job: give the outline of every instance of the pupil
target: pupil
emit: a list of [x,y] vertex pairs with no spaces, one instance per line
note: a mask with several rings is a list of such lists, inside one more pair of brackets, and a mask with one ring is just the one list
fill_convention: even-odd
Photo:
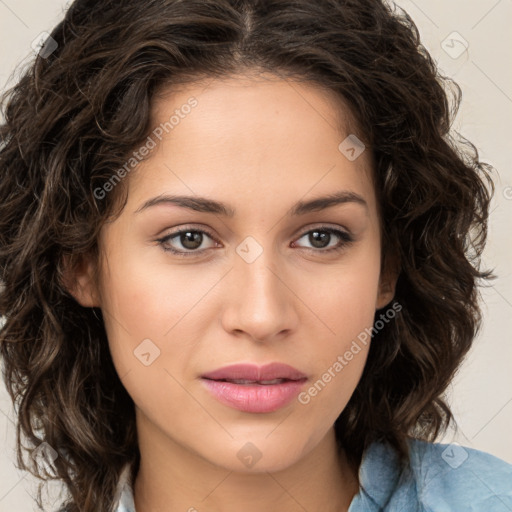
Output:
[[202,234],[198,232],[194,231],[192,232],[188,232],[182,233],[181,238],[181,242],[185,248],[190,249],[197,249],[201,245],[202,239]]
[[[328,245],[329,241],[330,233],[318,231],[314,231],[310,233],[310,241],[314,247],[321,248],[325,247]],[[326,243],[321,243],[323,242],[328,242]],[[319,236],[319,238],[315,237]]]

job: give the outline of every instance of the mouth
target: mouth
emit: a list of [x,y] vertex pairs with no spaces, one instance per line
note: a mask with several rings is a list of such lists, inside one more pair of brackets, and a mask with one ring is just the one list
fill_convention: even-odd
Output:
[[296,382],[299,380],[304,380],[306,379],[294,379],[278,378],[270,380],[259,380],[233,379],[211,379],[204,377],[202,377],[208,380],[213,380],[219,382],[229,382],[234,384],[243,385],[266,385],[264,386],[280,384],[284,382]]
[[221,403],[230,407],[244,412],[257,413],[267,413],[276,411],[289,404],[300,391],[304,384],[309,379],[306,375],[291,366],[280,363],[273,363],[262,367],[244,364],[233,365],[215,370],[201,376],[201,380],[206,389]]

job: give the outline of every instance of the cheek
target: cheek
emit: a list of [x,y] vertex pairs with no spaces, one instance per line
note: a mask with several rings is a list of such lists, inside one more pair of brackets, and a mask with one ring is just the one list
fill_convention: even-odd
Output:
[[324,277],[320,283],[304,282],[302,286],[302,293],[307,299],[307,303],[318,318],[318,326],[325,332],[325,336],[319,336],[333,349],[342,350],[363,331],[373,325],[377,299],[380,268],[380,260],[369,253],[368,255],[362,254],[355,255],[348,264],[332,269],[330,275]]
[[[172,396],[177,400],[183,393],[183,388],[177,383],[183,381],[183,369],[190,367],[190,359],[195,353],[197,340],[201,339],[201,323],[196,316],[206,302],[200,300],[218,280],[218,276],[206,274],[200,280],[194,267],[174,269],[170,266],[145,264],[143,259],[132,253],[129,257],[123,257],[119,252],[111,255],[110,270],[103,281],[106,292],[103,298],[104,319],[111,354],[117,373],[136,404],[143,404],[143,409],[156,410]],[[194,405],[184,395],[181,409]],[[173,406],[167,403],[170,414]]]
[[[338,286],[330,295],[324,297],[324,316],[320,316],[329,327],[329,332],[322,324],[313,332],[315,340],[315,350],[311,357],[314,362],[314,375],[309,384],[297,399],[310,413],[304,417],[305,425],[313,428],[319,417],[326,428],[333,424],[345,407],[357,386],[365,366],[370,345],[375,310],[373,301],[375,288],[370,279],[363,290],[361,282],[352,278],[345,281],[346,287],[341,291]],[[320,331],[327,334],[320,335]]]
[[177,273],[162,273],[148,266],[131,264],[127,261],[118,260],[118,265],[111,271],[106,284],[110,292],[106,301],[104,318],[112,360],[120,379],[136,405],[147,414],[162,415],[168,419],[179,416],[198,415],[199,411],[197,406],[180,384],[184,380],[180,370],[188,366],[190,356],[193,352],[194,337],[191,331],[188,337],[183,329],[187,315],[200,296],[199,290],[194,291],[186,287],[186,280]]
[[174,327],[194,306],[211,285],[203,280],[197,280],[197,273],[184,269],[174,269],[170,266],[149,264],[134,254],[129,257],[115,257],[116,264],[112,265],[109,273],[104,281],[106,292],[103,303],[110,317],[107,321],[111,324],[113,329],[124,337],[128,336],[134,339],[152,337],[163,340]]
[[327,422],[334,421],[344,408],[357,385],[364,368],[371,340],[371,331],[374,321],[380,266],[377,250],[358,254],[345,261],[346,265],[333,269],[331,276],[322,280],[321,286],[304,283],[304,290],[307,290],[307,302],[318,318],[313,325],[312,334],[315,340],[314,364],[315,376],[310,386],[306,388],[299,402],[308,407],[321,410]]

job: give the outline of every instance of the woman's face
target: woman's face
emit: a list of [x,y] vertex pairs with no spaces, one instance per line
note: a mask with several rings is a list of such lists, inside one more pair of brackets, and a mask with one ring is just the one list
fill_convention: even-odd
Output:
[[[333,99],[314,86],[285,81],[233,78],[188,86],[159,97],[153,105],[153,134],[139,154],[147,156],[127,177],[129,199],[120,217],[103,227],[99,244],[103,251],[99,295],[81,296],[81,304],[101,306],[115,368],[136,406],[139,437],[158,440],[163,454],[180,448],[218,466],[238,471],[277,470],[292,465],[321,443],[346,405],[361,376],[370,344],[360,342],[373,324],[375,310],[388,304],[393,294],[380,277],[381,249],[376,199],[370,175],[371,157],[350,138],[339,147],[350,132],[341,135]],[[239,384],[208,381],[201,376],[231,364],[265,365],[274,362],[288,364],[306,376],[301,382],[272,384]],[[150,201],[167,196],[187,196],[197,210],[175,203]],[[343,199],[326,207],[311,208],[311,200],[337,194]],[[220,210],[216,203],[222,203],[230,215]],[[258,461],[248,464],[247,454]],[[174,235],[185,228],[190,234]],[[173,254],[170,248],[185,254]]]

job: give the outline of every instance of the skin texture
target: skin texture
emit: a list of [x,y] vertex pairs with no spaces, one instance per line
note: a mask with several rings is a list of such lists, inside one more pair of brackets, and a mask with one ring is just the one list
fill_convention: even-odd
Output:
[[[129,192],[127,204],[119,218],[103,227],[99,241],[102,254],[99,286],[92,285],[93,261],[86,261],[76,276],[75,296],[82,305],[102,307],[112,357],[120,378],[136,405],[141,464],[134,488],[137,512],[190,510],[245,511],[346,510],[358,489],[357,476],[336,451],[333,424],[349,400],[364,369],[368,344],[306,405],[295,401],[272,413],[245,413],[221,404],[204,388],[199,375],[231,363],[285,362],[308,375],[306,389],[318,380],[349,348],[359,333],[372,326],[376,309],[389,305],[394,293],[394,281],[380,273],[381,239],[369,150],[350,162],[337,147],[350,132],[341,130],[334,99],[315,85],[281,80],[235,77],[185,86],[159,95],[153,106],[153,126],[165,121],[192,96],[199,102],[126,179]],[[162,204],[134,213],[145,201],[164,193],[203,196],[227,203],[236,211],[233,218]],[[181,258],[166,251],[156,240],[184,227],[211,230],[215,240],[205,234],[197,255]],[[350,202],[292,218],[287,212],[296,201],[311,199],[343,189],[362,195],[368,206]],[[329,254],[307,234],[322,225],[350,232],[355,241]],[[133,353],[146,338],[160,349],[160,355],[146,367]],[[249,264],[236,251],[248,235],[254,238],[264,252]],[[236,454],[250,441],[262,456],[251,468],[243,464]],[[177,236],[165,245],[187,252]],[[343,241],[331,234],[329,248]]]

